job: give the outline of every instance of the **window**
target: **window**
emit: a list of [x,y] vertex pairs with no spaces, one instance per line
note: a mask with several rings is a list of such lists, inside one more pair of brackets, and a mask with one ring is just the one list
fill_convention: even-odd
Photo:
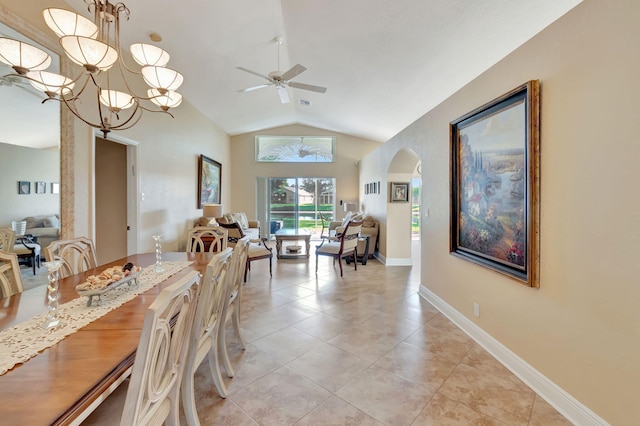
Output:
[[335,138],[331,137],[315,137],[269,136],[256,136],[256,162],[291,162],[314,163],[326,163],[335,161]]
[[334,219],[335,193],[335,178],[305,178],[258,178],[258,215],[269,224],[269,234],[274,234],[281,229],[305,230],[311,232],[313,239],[319,239],[322,228],[321,212],[328,221]]

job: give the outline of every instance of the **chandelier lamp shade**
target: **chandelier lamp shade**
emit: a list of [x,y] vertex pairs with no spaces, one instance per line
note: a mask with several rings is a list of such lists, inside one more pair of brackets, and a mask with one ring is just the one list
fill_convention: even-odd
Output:
[[30,71],[35,71],[44,70],[49,67],[52,61],[50,55],[42,50],[27,43],[20,41],[2,37],[0,40],[0,60],[13,68],[16,73],[23,75]]
[[[102,131],[105,138],[111,130],[124,130],[133,127],[141,118],[143,111],[169,113],[169,109],[179,106],[183,97],[176,91],[183,82],[183,75],[167,66],[171,55],[159,47],[143,43],[135,43],[130,46],[130,52],[135,62],[141,67],[140,72],[129,68],[124,61],[120,44],[120,19],[129,19],[130,11],[123,3],[112,3],[107,0],[84,0],[89,11],[93,13],[93,21],[79,14],[65,9],[49,8],[42,10],[46,25],[59,37],[60,46],[69,59],[82,68],[76,79],[46,71],[53,60],[48,53],[27,43],[5,37],[0,37],[0,60],[13,68],[17,76],[27,79],[31,85],[47,95],[44,101],[56,100],[66,105],[73,114],[85,123]],[[127,76],[141,78],[150,88],[141,96],[132,91]],[[87,103],[86,99],[94,93],[97,115],[86,112],[95,110],[91,106],[80,110],[78,105]]]

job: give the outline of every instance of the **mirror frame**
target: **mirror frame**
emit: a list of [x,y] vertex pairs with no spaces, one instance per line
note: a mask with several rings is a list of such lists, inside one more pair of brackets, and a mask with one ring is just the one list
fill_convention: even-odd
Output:
[[[61,239],[73,238],[75,221],[74,212],[75,185],[74,174],[74,124],[72,112],[60,106],[60,172],[60,227]],[[72,75],[71,62],[62,51],[53,34],[49,35],[34,25],[27,21],[4,6],[0,4],[0,22],[14,29],[39,44],[58,54],[60,61],[60,73],[64,75]]]

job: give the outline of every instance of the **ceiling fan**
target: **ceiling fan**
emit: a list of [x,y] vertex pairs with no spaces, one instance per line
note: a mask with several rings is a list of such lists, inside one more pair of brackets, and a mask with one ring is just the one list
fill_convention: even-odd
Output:
[[289,96],[285,86],[322,93],[326,92],[327,88],[308,84],[290,81],[295,77],[304,72],[307,68],[299,64],[297,64],[287,71],[283,73],[279,72],[280,64],[280,46],[283,42],[282,37],[276,37],[273,41],[278,45],[278,71],[271,72],[266,76],[257,72],[241,67],[235,67],[238,69],[263,78],[269,82],[243,89],[238,90],[238,92],[248,92],[274,85],[280,98],[282,104],[290,102]]
[[29,84],[25,84],[25,80],[18,77],[13,76],[8,73],[12,72],[8,70],[6,75],[4,75],[2,67],[0,67],[0,91],[2,86],[9,87],[16,87],[33,96],[43,101],[43,96],[41,96],[41,92],[39,92]]

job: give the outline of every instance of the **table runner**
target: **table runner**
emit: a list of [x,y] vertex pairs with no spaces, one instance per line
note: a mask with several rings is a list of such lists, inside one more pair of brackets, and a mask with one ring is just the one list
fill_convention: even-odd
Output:
[[102,295],[102,305],[87,307],[87,297],[80,297],[59,306],[58,315],[64,325],[53,329],[43,330],[40,325],[47,319],[47,311],[26,321],[0,332],[0,375],[4,374],[18,363],[23,363],[36,356],[40,352],[54,345],[66,337],[144,292],[150,289],[193,263],[189,261],[176,261],[172,262],[163,262],[164,272],[157,274],[155,270],[155,264],[144,268],[139,276],[137,285],[122,285]]

